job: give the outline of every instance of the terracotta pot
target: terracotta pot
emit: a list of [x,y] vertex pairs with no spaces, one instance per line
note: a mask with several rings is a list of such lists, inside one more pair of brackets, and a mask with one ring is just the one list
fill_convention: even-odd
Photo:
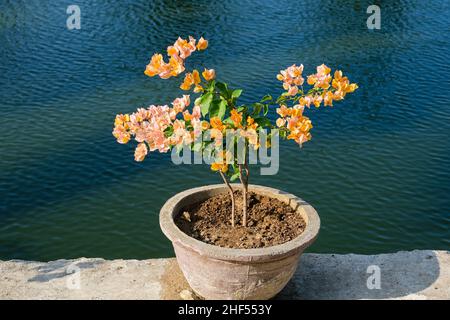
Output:
[[179,214],[181,209],[188,205],[200,202],[220,193],[227,193],[225,185],[211,185],[192,189],[182,192],[169,199],[162,208],[160,214],[160,224],[163,232],[172,242],[176,255],[178,263],[187,281],[196,294],[206,299],[268,299],[273,297],[283,289],[294,273],[297,267],[299,258],[303,251],[315,240],[318,235],[320,224],[319,216],[312,206],[295,196],[276,189],[254,185],[249,185],[249,190],[262,195],[281,200],[300,212],[306,223],[306,230],[295,239],[280,245],[255,249],[240,249],[224,248],[204,243],[185,234],[174,224],[174,218]]

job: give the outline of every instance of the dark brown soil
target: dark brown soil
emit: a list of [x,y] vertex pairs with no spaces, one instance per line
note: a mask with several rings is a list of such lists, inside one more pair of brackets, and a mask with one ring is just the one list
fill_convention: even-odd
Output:
[[203,202],[195,204],[182,210],[180,215],[175,220],[176,225],[185,233],[194,238],[209,244],[230,248],[256,248],[267,247],[284,243],[295,238],[303,232],[306,226],[302,216],[288,205],[278,200],[250,192],[248,196],[248,222],[246,228],[242,226],[242,195],[240,191],[235,191],[236,205],[236,225],[233,229],[231,222],[231,201],[228,193],[215,196]]

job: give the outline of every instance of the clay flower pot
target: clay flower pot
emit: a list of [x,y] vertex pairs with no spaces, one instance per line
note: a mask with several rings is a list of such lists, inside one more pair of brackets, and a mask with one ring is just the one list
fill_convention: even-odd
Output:
[[262,195],[281,200],[300,212],[306,223],[306,230],[296,238],[283,244],[269,247],[253,249],[240,249],[224,248],[204,243],[189,236],[181,231],[174,223],[174,219],[185,206],[203,201],[215,195],[228,192],[224,185],[211,185],[187,190],[176,195],[168,200],[160,211],[160,224],[163,232],[172,242],[176,255],[178,263],[187,281],[196,294],[206,299],[268,299],[273,297],[283,289],[294,273],[297,267],[299,258],[303,251],[315,240],[318,235],[320,224],[319,216],[312,206],[295,196],[276,189],[254,185],[249,185],[249,190]]

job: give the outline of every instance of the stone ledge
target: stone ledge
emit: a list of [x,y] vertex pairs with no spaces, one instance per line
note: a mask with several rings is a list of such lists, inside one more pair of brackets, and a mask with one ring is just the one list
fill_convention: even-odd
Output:
[[[415,250],[410,252],[399,252],[390,254],[368,255],[344,254],[303,254],[298,270],[288,285],[276,298],[281,299],[450,299],[450,251]],[[59,260],[46,263],[14,260],[10,261],[0,261],[0,299],[182,299],[189,288],[174,259],[126,260],[107,260],[96,258],[81,258],[74,260]],[[367,281],[373,272],[367,272],[370,265],[379,266],[381,275],[381,289],[367,289]]]

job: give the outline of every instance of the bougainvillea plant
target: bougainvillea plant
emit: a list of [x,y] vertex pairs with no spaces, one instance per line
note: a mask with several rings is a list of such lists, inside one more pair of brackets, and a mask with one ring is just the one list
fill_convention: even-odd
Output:
[[[175,43],[167,48],[168,63],[160,53],[154,54],[144,73],[150,77],[158,76],[164,80],[185,73],[180,88],[185,91],[193,91],[197,96],[190,110],[191,95],[184,95],[173,100],[171,106],[152,105],[147,108],[140,108],[132,114],[120,114],[116,116],[113,134],[119,143],[126,144],[133,138],[138,143],[135,152],[135,161],[143,161],[150,151],[167,152],[175,148],[179,153],[184,146],[196,151],[204,150],[211,145],[218,147],[211,149],[215,160],[211,165],[211,170],[219,173],[228,189],[231,199],[231,225],[235,227],[235,198],[232,186],[229,182],[239,179],[242,185],[243,207],[241,226],[247,227],[247,197],[250,172],[249,168],[247,147],[257,150],[261,144],[260,134],[264,131],[275,130],[282,139],[293,140],[300,146],[311,139],[312,122],[304,113],[306,108],[332,107],[334,102],[343,100],[347,94],[355,91],[359,87],[343,75],[342,71],[336,70],[333,75],[330,68],[323,64],[316,68],[316,73],[307,76],[306,81],[310,88],[305,88],[305,79],[303,75],[304,66],[295,64],[280,72],[277,77],[283,84],[283,93],[276,99],[269,95],[264,96],[261,100],[251,104],[239,104],[238,100],[242,93],[242,89],[232,89],[224,82],[218,80],[214,69],[194,70],[186,72],[186,60],[193,52],[205,50],[209,42],[201,37],[198,41],[191,36],[187,39],[178,38]],[[233,131],[245,143],[243,158],[238,159],[238,155],[223,149],[224,136]],[[270,108],[276,108],[277,118],[274,124],[268,116]],[[207,131],[210,136],[210,141],[197,140]],[[226,141],[235,147],[237,140]],[[266,147],[271,147],[268,140]]]

